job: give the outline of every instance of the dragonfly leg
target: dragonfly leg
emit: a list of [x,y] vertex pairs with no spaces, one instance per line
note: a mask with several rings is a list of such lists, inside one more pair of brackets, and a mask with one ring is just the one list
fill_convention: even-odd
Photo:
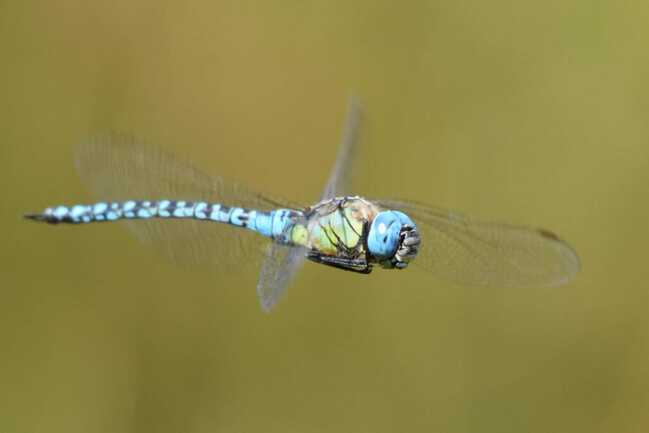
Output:
[[306,257],[313,262],[349,271],[365,274],[369,274],[372,270],[371,264],[364,258],[359,258],[355,259],[340,257],[325,255],[316,251],[309,251]]

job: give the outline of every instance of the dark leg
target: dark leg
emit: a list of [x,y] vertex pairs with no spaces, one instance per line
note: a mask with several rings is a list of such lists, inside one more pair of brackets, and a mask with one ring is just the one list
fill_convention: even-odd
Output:
[[324,255],[315,251],[309,251],[307,254],[307,258],[313,262],[330,266],[349,271],[365,274],[369,274],[373,267],[363,258],[354,259],[346,258]]

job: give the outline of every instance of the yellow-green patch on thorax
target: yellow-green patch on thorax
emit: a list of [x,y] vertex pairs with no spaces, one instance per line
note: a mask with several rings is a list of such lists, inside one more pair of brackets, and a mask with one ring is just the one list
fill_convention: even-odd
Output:
[[359,197],[346,197],[333,199],[322,202],[305,212],[307,226],[295,227],[292,234],[293,242],[311,249],[317,250],[326,255],[336,255],[341,248],[356,255],[364,252],[363,230],[366,223],[371,221],[379,210],[375,205]]

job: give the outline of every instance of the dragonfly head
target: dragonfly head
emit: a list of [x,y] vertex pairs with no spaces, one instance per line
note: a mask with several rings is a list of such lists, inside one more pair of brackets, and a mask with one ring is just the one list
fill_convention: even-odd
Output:
[[420,236],[414,223],[408,216],[398,211],[391,210],[380,212],[376,215],[371,224],[367,242],[369,251],[384,268],[395,268],[402,269],[407,267],[408,263],[416,257],[420,243]]

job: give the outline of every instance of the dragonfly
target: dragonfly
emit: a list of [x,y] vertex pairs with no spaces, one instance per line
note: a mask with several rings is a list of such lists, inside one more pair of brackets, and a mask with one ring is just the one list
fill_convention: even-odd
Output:
[[82,180],[103,201],[87,204],[50,206],[40,213],[25,214],[26,219],[53,224],[84,224],[125,220],[135,235],[179,263],[187,262],[227,267],[261,260],[257,291],[262,310],[269,312],[275,307],[305,260],[358,274],[370,274],[374,267],[390,270],[403,270],[415,265],[446,281],[472,286],[503,287],[545,287],[562,285],[570,281],[580,269],[579,257],[570,245],[548,230],[480,220],[456,212],[414,201],[367,198],[351,194],[350,179],[357,154],[361,108],[358,100],[352,99],[348,108],[337,157],[319,201],[309,206],[304,206],[256,192],[240,184],[215,175],[207,175],[194,166],[126,134],[112,133],[96,136],[78,148],[76,166]]

